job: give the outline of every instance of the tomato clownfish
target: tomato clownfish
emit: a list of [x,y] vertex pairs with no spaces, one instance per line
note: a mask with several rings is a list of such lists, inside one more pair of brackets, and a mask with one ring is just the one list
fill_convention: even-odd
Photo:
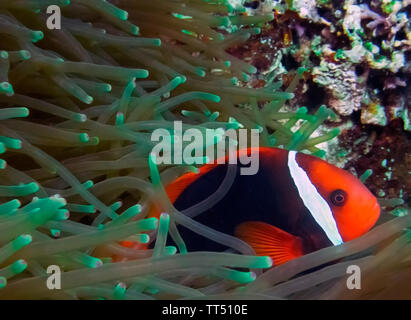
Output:
[[[380,214],[380,206],[371,192],[353,175],[316,157],[301,153],[275,148],[265,148],[243,149],[237,153],[237,158],[241,152],[258,152],[259,162],[259,169],[255,175],[240,175],[240,169],[243,165],[238,160],[235,179],[223,198],[212,207],[194,218],[199,222],[221,232],[238,237],[249,244],[255,251],[257,255],[269,255],[273,260],[275,266],[305,254],[328,246],[340,244],[363,235],[375,224]],[[229,164],[214,164],[203,165],[197,173],[186,173],[165,187],[171,201],[178,210],[184,210],[206,199],[216,191],[223,181]],[[182,226],[178,227],[189,251],[222,251],[228,248],[201,236]],[[154,208],[148,216],[158,217],[160,213]]]

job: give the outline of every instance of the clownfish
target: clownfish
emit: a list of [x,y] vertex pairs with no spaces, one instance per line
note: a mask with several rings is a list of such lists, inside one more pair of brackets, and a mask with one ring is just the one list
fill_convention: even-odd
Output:
[[[258,255],[269,256],[273,259],[274,265],[279,265],[303,255],[328,246],[337,245],[361,236],[373,227],[380,215],[380,207],[375,196],[353,175],[317,157],[294,151],[267,147],[243,149],[237,152],[237,157],[243,152],[258,152],[259,168],[255,175],[242,175],[240,170],[244,165],[238,162],[234,181],[223,197],[214,205],[194,218],[198,222],[221,232],[237,237],[250,245]],[[175,208],[181,211],[199,203],[213,194],[222,183],[230,164],[219,164],[215,163],[200,166],[198,173],[186,173],[166,186],[165,190]],[[228,249],[220,244],[205,238],[180,225],[179,231],[187,246],[188,251],[222,251]],[[149,217],[159,217],[160,213],[156,208],[149,213]]]

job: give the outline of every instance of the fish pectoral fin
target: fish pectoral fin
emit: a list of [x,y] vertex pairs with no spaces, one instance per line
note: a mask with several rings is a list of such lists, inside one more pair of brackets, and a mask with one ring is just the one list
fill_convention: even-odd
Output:
[[255,251],[258,256],[269,256],[273,259],[274,265],[279,265],[303,255],[303,246],[302,239],[280,229],[267,223],[254,221],[251,221],[240,224],[235,231],[235,235],[242,240],[248,243]]

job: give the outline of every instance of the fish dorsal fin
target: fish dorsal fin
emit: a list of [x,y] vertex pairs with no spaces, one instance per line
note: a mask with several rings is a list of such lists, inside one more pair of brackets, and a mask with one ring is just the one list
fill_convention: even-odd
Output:
[[198,173],[191,172],[185,174],[166,186],[165,190],[171,202],[174,203],[175,201],[188,186],[201,177],[213,169],[218,165],[216,164],[206,164],[200,168]]
[[295,236],[267,223],[254,221],[250,221],[241,224],[236,228],[235,233],[236,236],[249,244],[255,251],[258,256],[270,256],[273,260],[275,265],[279,265],[305,254],[303,252],[303,246],[301,238]]
[[[170,201],[174,203],[187,187],[202,176],[210,171],[218,165],[216,164],[206,164],[200,168],[198,173],[190,172],[183,175],[172,182],[165,187],[165,190]],[[147,217],[154,217],[159,218],[161,212],[159,208],[154,204]]]

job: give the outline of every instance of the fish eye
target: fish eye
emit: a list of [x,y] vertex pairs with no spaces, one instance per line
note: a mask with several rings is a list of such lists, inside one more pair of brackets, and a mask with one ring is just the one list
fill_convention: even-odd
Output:
[[332,203],[337,206],[341,206],[344,205],[347,199],[347,195],[346,192],[340,189],[336,189],[338,190],[333,191],[330,198]]

